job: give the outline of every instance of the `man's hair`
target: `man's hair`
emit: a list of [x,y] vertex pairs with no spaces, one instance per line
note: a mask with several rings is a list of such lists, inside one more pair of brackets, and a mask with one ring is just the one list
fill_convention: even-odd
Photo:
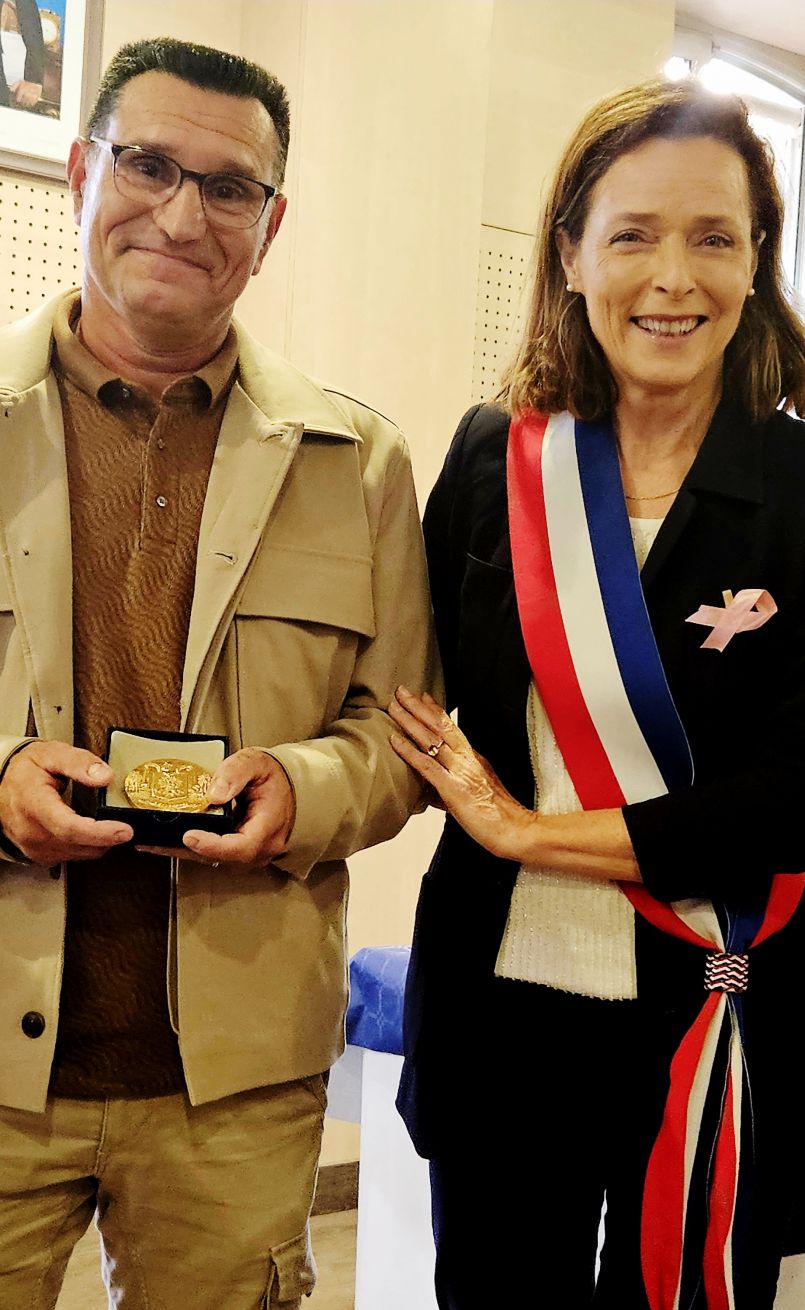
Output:
[[280,187],[284,177],[290,134],[290,119],[287,95],[284,86],[264,68],[239,56],[202,45],[163,37],[132,42],[122,47],[115,55],[104,73],[94,104],[87,121],[85,136],[101,135],[118,103],[122,88],[133,78],[147,72],[164,72],[195,86],[243,98],[256,98],[265,107],[273,123],[279,144],[275,183]]
[[590,329],[583,295],[568,293],[556,237],[563,228],[574,245],[582,238],[594,186],[617,159],[653,139],[713,138],[732,148],[744,161],[748,181],[753,245],[758,262],[754,281],[755,295],[745,302],[739,325],[725,352],[724,391],[756,418],[768,416],[780,403],[805,405],[805,329],[789,303],[781,259],[781,240],[784,212],[770,147],[751,129],[745,103],[736,96],[710,94],[694,81],[670,82],[656,80],[635,86],[601,101],[588,112],[566,148],[558,166],[542,218],[535,251],[534,280],[528,316],[517,358],[504,376],[500,399],[512,413],[530,406],[541,412],[569,411],[582,418],[596,418],[612,410],[617,400],[617,385],[602,350]]

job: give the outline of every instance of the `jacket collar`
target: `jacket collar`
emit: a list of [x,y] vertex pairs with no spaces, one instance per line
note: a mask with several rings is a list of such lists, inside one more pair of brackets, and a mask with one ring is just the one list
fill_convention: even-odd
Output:
[[700,496],[712,494],[725,499],[760,505],[764,499],[763,443],[760,426],[751,422],[742,409],[722,400],[686,479],[658,533],[641,573],[644,592],[648,593],[696,511]]
[[[323,389],[307,378],[286,361],[254,340],[242,325],[236,323],[239,347],[239,370],[242,387],[271,424],[302,424],[306,432],[348,440],[360,445],[360,435]],[[16,404],[23,394],[43,381],[50,370],[53,319],[59,302],[75,294],[73,289],[52,300],[0,332],[0,354],[3,359],[3,382],[0,386],[0,408]]]
[[742,410],[728,402],[722,401],[719,406],[686,480],[686,486],[694,494],[703,491],[762,505],[764,498],[763,443],[760,425],[752,422]]

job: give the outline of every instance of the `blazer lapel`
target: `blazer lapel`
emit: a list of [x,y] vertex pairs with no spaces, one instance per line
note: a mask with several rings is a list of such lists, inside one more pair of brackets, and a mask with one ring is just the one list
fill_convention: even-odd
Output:
[[235,600],[302,436],[303,424],[297,421],[272,421],[253,402],[237,382],[232,391],[220,432],[210,478],[200,530],[195,583],[184,670],[181,705],[183,730],[192,722],[197,707],[202,705],[225,637]]
[[651,589],[695,513],[700,500],[712,496],[762,505],[764,497],[763,452],[761,435],[745,416],[724,401],[718,409],[680,492],[659,531],[641,572],[642,587],[646,593]]

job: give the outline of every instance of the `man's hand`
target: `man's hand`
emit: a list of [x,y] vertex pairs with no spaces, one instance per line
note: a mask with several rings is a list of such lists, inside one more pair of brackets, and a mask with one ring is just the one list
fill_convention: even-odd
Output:
[[20,80],[10,85],[9,90],[15,105],[19,108],[28,109],[33,108],[42,97],[43,85],[23,80]]
[[238,798],[242,813],[237,830],[223,836],[194,829],[185,833],[183,849],[137,848],[181,858],[191,858],[215,865],[224,863],[259,867],[264,866],[285,850],[294,824],[296,811],[294,793],[285,771],[273,757],[256,748],[245,748],[226,758],[214,773],[207,795],[211,805],[218,806]]
[[93,788],[105,787],[113,780],[112,770],[95,754],[60,742],[36,741],[25,746],[10,759],[0,784],[0,825],[5,836],[33,863],[51,867],[62,862],[99,859],[112,847],[131,840],[134,831],[128,825],[115,821],[98,821],[78,815],[62,798],[69,779]]

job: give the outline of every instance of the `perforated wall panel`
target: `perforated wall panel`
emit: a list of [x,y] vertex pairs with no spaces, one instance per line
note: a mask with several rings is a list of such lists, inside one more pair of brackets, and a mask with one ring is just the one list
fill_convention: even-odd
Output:
[[479,264],[478,295],[473,373],[473,398],[478,401],[491,399],[498,390],[502,371],[511,358],[523,320],[525,291],[534,238],[528,234],[484,226],[482,232]]
[[80,260],[76,227],[73,219],[71,198],[66,186],[4,172],[0,176],[0,284],[3,293],[0,297],[0,324],[17,319],[60,289],[74,285],[80,280]]

